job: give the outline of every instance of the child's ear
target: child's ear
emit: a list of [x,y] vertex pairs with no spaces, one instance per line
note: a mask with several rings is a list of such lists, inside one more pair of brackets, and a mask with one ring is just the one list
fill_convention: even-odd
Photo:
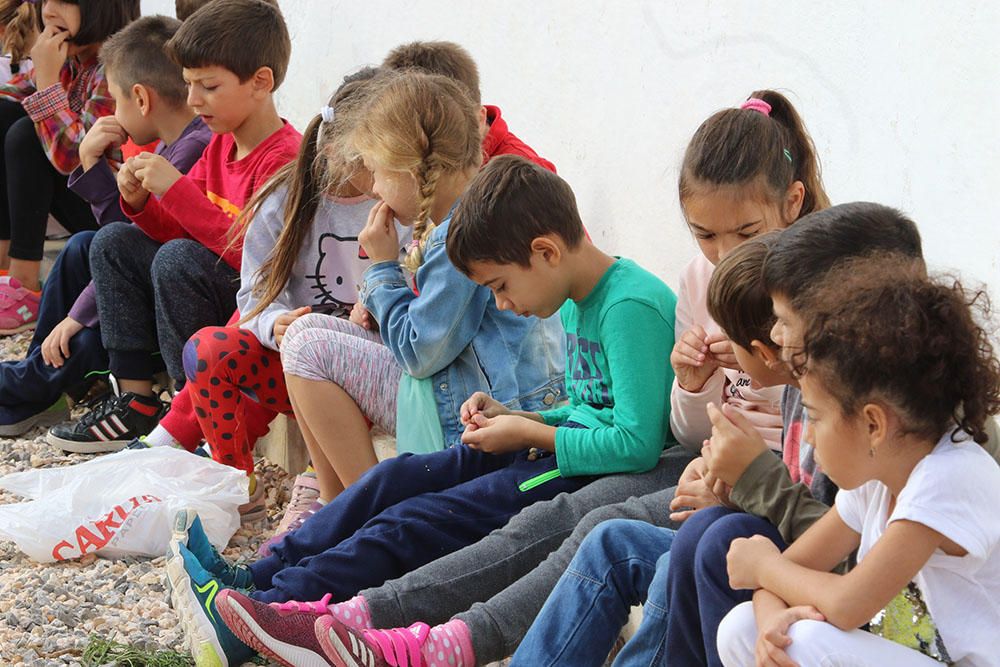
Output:
[[800,181],[794,181],[787,190],[783,207],[783,211],[785,222],[789,224],[797,220],[800,214],[804,200],[805,192],[805,185]]
[[880,448],[888,441],[892,427],[892,416],[883,404],[877,403],[868,403],[863,406],[860,412],[860,417],[867,432],[870,455],[876,456]]
[[485,137],[489,130],[488,121],[488,114],[487,110],[485,106],[481,106],[479,112],[479,120],[480,136]]
[[543,261],[552,266],[558,265],[561,259],[562,249],[559,243],[550,235],[546,235],[537,237],[533,240],[530,247],[533,255],[538,255]]
[[143,117],[147,117],[151,111],[152,105],[152,97],[151,90],[142,84],[137,83],[133,85],[131,92],[132,94],[132,99],[135,103],[140,113]]
[[780,356],[780,350],[764,342],[755,339],[751,341],[750,348],[751,353],[761,360],[770,370],[780,370],[783,366]]
[[270,94],[274,89],[274,77],[273,70],[269,67],[265,66],[258,69],[252,76],[250,80],[254,93]]

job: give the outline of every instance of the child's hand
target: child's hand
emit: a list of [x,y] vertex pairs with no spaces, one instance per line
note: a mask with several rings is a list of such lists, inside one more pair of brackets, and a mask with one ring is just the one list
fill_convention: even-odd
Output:
[[518,415],[501,414],[491,418],[481,413],[473,416],[462,437],[462,442],[470,447],[492,454],[500,454],[524,449],[529,446],[528,428],[539,423]]
[[719,366],[719,362],[715,358],[709,347],[713,342],[718,342],[714,336],[710,338],[701,326],[696,325],[683,334],[676,343],[670,357],[670,362],[674,370],[679,386],[688,392],[695,393],[700,391]]
[[785,650],[792,642],[788,634],[791,625],[800,620],[806,620],[825,621],[825,617],[814,606],[797,606],[784,609],[769,618],[759,622],[759,632],[755,648],[756,663],[758,667],[799,667],[796,663],[790,659]]
[[150,193],[142,187],[140,180],[135,175],[133,169],[133,162],[134,158],[130,158],[126,163],[122,164],[116,175],[117,184],[122,198],[129,207],[136,211],[142,211],[146,204]]
[[732,343],[724,334],[714,334],[707,339],[711,356],[715,359],[719,366],[733,370],[741,371],[742,369],[739,364],[733,351]]
[[766,442],[753,425],[738,410],[725,403],[720,411],[713,402],[707,405],[708,416],[712,423],[712,436],[709,444],[702,449],[702,454],[708,468],[714,476],[730,487],[734,487],[752,462],[762,453],[768,450]]
[[727,568],[729,576],[730,586],[735,590],[747,589],[754,590],[760,588],[759,573],[764,564],[770,559],[781,557],[780,550],[770,539],[761,535],[755,535],[749,538],[737,538],[731,544],[727,556]]
[[359,242],[373,263],[396,260],[399,258],[399,242],[398,235],[394,221],[395,214],[386,202],[379,202],[371,209],[366,226],[359,234]]
[[359,301],[353,305],[349,318],[349,321],[370,331],[379,331],[378,324],[364,305]]
[[88,171],[109,152],[114,149],[118,148],[128,140],[128,135],[114,116],[105,116],[98,119],[86,134],[79,147],[79,156],[84,172]]
[[294,310],[283,313],[276,318],[273,328],[273,334],[275,339],[276,345],[280,348],[285,334],[288,328],[295,320],[311,311],[311,307],[305,306]]
[[35,74],[36,89],[41,91],[59,82],[60,72],[68,56],[69,40],[70,32],[53,27],[46,27],[38,36],[30,52]]
[[141,183],[144,189],[158,197],[163,197],[166,193],[182,176],[181,172],[166,159],[160,155],[144,152],[129,160],[134,175]]
[[719,498],[715,496],[710,485],[706,482],[707,468],[703,457],[698,457],[690,462],[680,477],[674,497],[670,504],[671,513],[669,518],[676,522],[682,522],[700,509],[721,504]]
[[46,364],[55,368],[61,368],[65,360],[70,357],[70,340],[85,327],[71,317],[67,317],[56,325],[40,346],[43,360]]
[[488,418],[509,414],[510,410],[504,405],[487,394],[483,392],[476,392],[468,399],[463,403],[460,409],[460,417],[461,423],[467,427],[467,430],[472,431],[479,427],[473,420],[474,415],[480,414]]

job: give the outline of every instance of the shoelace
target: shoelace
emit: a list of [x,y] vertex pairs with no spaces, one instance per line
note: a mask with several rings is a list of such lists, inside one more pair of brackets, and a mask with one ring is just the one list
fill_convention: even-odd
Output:
[[430,631],[430,626],[425,623],[416,623],[406,628],[399,628],[388,630],[366,630],[362,632],[362,637],[368,642],[374,643],[380,650],[384,659],[391,665],[395,667],[420,667],[424,664],[421,653],[421,649]]
[[271,603],[270,606],[276,609],[280,614],[285,615],[296,613],[310,613],[318,615],[326,615],[330,613],[329,608],[330,601],[332,598],[332,593],[326,593],[319,601],[303,602],[293,600],[280,603]]
[[307,512],[316,501],[318,497],[318,492],[312,488],[301,485],[293,486],[292,494],[285,512],[285,516],[299,515],[287,527],[282,526],[279,532],[284,532],[291,528],[292,525],[297,523],[300,517]]
[[78,423],[82,428],[88,428],[94,425],[109,415],[117,411],[120,405],[123,405],[123,398],[126,402],[128,399],[123,396],[108,395],[103,397],[103,401],[82,417]]

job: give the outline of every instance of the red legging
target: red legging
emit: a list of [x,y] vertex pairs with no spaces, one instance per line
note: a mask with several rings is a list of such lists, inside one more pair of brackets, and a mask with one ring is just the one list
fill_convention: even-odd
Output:
[[[183,354],[185,373],[189,381],[185,388],[191,399],[199,423],[216,461],[245,470],[249,475],[253,470],[252,448],[257,438],[268,430],[259,433],[259,423],[268,423],[279,413],[292,414],[279,353],[263,346],[251,332],[235,327],[206,327],[197,332],[186,344]],[[260,419],[266,415],[267,421]]]

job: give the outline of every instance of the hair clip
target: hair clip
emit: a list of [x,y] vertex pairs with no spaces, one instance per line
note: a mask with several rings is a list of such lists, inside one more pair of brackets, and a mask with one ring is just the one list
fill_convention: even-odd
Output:
[[785,157],[788,161],[790,163],[794,162],[793,161],[792,155],[789,149],[785,148],[783,151]]
[[740,107],[740,109],[745,109],[755,111],[769,117],[772,109],[771,105],[762,99],[750,97]]
[[327,105],[320,110],[319,114],[322,118],[322,122],[328,124],[333,122],[335,117],[335,111],[333,107]]

